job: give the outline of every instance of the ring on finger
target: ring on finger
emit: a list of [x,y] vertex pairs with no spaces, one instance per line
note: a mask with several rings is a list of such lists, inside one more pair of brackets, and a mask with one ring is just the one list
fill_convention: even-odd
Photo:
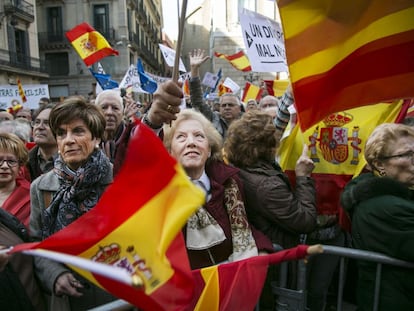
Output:
[[167,110],[169,113],[173,113],[173,107],[170,105],[167,106]]

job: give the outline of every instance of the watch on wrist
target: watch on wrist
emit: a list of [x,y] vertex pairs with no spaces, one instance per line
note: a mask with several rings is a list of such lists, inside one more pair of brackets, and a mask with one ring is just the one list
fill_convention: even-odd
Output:
[[143,118],[143,123],[147,125],[152,129],[154,130],[158,130],[158,129],[162,128],[162,124],[160,125],[156,125],[151,122],[148,117],[148,114],[146,113]]

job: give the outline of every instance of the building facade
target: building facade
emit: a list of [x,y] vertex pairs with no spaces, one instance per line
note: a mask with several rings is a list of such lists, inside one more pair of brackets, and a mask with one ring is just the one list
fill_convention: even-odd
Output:
[[[119,52],[119,56],[111,56],[103,58],[100,62],[106,74],[110,74],[115,81],[120,82],[124,76],[131,64],[136,64],[138,58],[142,59],[146,71],[162,76],[164,70],[163,61],[158,45],[162,40],[162,13],[161,0],[91,0],[87,1],[79,0],[37,0],[36,7],[40,58],[45,60],[46,69],[49,76],[40,81],[49,85],[50,97],[55,100],[71,95],[94,96],[96,81],[79,56],[65,37],[66,32],[82,22],[86,22],[105,37],[112,47]],[[96,70],[96,63],[92,67]]]
[[239,10],[245,8],[263,15],[275,20],[280,21],[277,6],[274,1],[262,0],[205,0],[197,11],[187,18],[184,35],[183,52],[184,61],[189,68],[188,53],[195,48],[200,48],[206,50],[210,55],[210,61],[206,62],[201,68],[201,78],[207,72],[217,73],[220,68],[222,69],[222,76],[230,78],[243,88],[247,80],[248,81],[258,85],[262,79],[274,79],[277,73],[261,73],[253,72],[245,73],[234,69],[228,61],[214,57],[214,52],[218,52],[230,55],[236,53],[241,50],[245,50],[239,18]]
[[22,83],[31,84],[38,84],[40,80],[47,79],[48,75],[46,69],[45,64],[41,59],[39,54],[36,19],[35,0],[0,0],[0,84],[4,85],[9,84],[16,84],[18,78]]

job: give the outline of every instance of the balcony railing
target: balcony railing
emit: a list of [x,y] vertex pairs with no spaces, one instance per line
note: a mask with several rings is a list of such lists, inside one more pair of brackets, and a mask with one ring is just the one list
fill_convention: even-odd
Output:
[[4,9],[6,14],[9,15],[9,14],[15,16],[24,20],[31,23],[34,22],[34,5],[26,1],[22,0],[5,0],[4,5]]
[[30,71],[46,73],[46,69],[45,62],[37,58],[33,58],[24,54],[10,51],[2,49],[0,49],[0,65],[12,67]]

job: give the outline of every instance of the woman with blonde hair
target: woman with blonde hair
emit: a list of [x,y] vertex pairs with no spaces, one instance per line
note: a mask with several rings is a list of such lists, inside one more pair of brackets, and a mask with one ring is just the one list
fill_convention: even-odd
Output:
[[[353,246],[357,248],[381,253],[407,261],[414,262],[414,194],[413,190],[414,184],[414,128],[403,124],[385,123],[376,127],[367,140],[364,155],[372,172],[362,174],[348,183],[341,196],[341,205],[352,215],[352,228]],[[413,284],[414,276],[414,270],[383,265],[379,299],[379,310],[414,310]],[[359,310],[372,310],[375,284],[376,267],[374,263],[366,262],[359,262],[357,298]]]
[[186,245],[191,267],[195,269],[217,264],[222,262],[233,261],[256,255],[260,252],[272,252],[271,242],[262,234],[251,226],[247,220],[243,198],[242,185],[238,175],[238,169],[226,165],[221,159],[222,138],[210,121],[200,113],[190,109],[186,109],[177,114],[177,119],[169,126],[165,126],[164,144],[173,157],[181,164],[191,180],[206,193],[206,202],[188,221],[184,233],[186,240]]
[[30,212],[30,183],[23,177],[21,173],[28,161],[28,152],[22,140],[13,134],[5,133],[0,133],[0,204],[1,208],[18,218],[27,228],[29,224]]

